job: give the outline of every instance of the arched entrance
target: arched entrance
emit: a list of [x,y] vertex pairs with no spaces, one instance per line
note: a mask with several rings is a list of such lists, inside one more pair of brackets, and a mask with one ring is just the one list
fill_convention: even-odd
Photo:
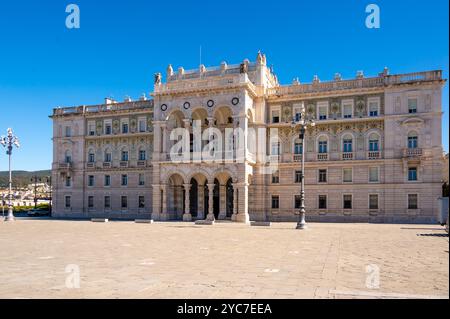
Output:
[[233,213],[234,205],[234,190],[232,180],[233,179],[229,178],[226,185],[226,216],[227,218],[231,218]]
[[169,220],[181,220],[184,212],[184,196],[185,192],[183,186],[183,179],[181,175],[177,174],[172,174],[168,180],[167,199],[167,212]]

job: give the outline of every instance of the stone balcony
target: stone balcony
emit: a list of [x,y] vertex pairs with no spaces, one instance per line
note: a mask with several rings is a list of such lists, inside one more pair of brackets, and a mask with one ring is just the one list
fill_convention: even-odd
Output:
[[328,161],[328,153],[318,153],[317,156],[317,160],[320,161]]
[[343,153],[342,154],[342,160],[346,161],[351,160],[355,159],[354,158],[354,153],[352,152],[345,152]]
[[411,148],[407,148],[403,150],[403,157],[406,158],[418,158],[422,157],[423,153],[423,150],[420,148],[415,148],[409,149]]
[[366,155],[366,158],[371,160],[376,159],[380,159],[381,157],[381,152],[379,151],[368,151]]

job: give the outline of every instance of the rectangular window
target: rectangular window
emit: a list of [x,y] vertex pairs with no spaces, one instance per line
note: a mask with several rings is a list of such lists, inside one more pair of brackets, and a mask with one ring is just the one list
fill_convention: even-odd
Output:
[[410,114],[414,114],[417,113],[417,98],[408,98],[408,111]]
[[71,208],[71,196],[65,196],[65,208]]
[[343,105],[343,117],[346,118],[352,118],[353,116],[353,104],[352,104],[348,102],[344,104]]
[[276,109],[278,110],[272,110],[272,123],[280,123],[280,110]]
[[128,176],[126,175],[122,175],[121,178],[121,185],[123,186],[127,186],[128,184]]
[[379,143],[378,139],[374,140],[369,140],[369,151],[374,152],[378,152],[379,150]]
[[139,186],[144,186],[145,184],[145,175],[143,174],[139,174]]
[[412,136],[408,137],[408,148],[410,149],[414,149],[418,148],[418,137],[416,136]]
[[88,162],[90,163],[94,163],[95,161],[95,154],[93,153],[89,153],[88,156]]
[[349,183],[347,182],[352,182],[353,173],[352,172],[352,168],[344,168],[343,171],[343,182]]
[[352,139],[345,139],[343,142],[343,152],[346,153],[351,153],[353,152],[352,147]]
[[378,208],[378,194],[370,194],[369,197],[369,209],[373,210],[377,210]]
[[319,152],[320,154],[324,154],[327,153],[327,141],[319,141],[318,145],[319,147]]
[[104,184],[104,186],[108,187],[111,186],[111,176],[109,175],[105,175]]
[[271,155],[280,155],[280,149],[281,147],[280,142],[275,142],[277,143],[272,143],[271,151]]
[[295,195],[294,201],[294,205],[295,209],[300,209],[301,203],[301,196],[299,195]]
[[121,196],[121,208],[124,209],[128,208],[128,200],[127,196]]
[[319,183],[326,183],[327,181],[327,170],[319,170],[319,177],[318,179]]
[[93,187],[95,182],[95,177],[93,175],[89,175],[88,178],[88,185],[89,187]]
[[139,196],[138,201],[138,207],[141,209],[145,208],[145,197],[143,196]]
[[408,170],[408,180],[411,181],[417,181],[417,168],[415,167],[410,167]]
[[111,163],[112,159],[112,154],[108,152],[106,152],[105,155],[105,162],[107,163]]
[[111,135],[112,133],[112,122],[110,121],[104,123],[104,134],[107,135]]
[[343,198],[343,208],[346,209],[352,209],[352,195],[344,195]]
[[127,123],[122,123],[122,134],[127,134],[129,131],[129,124]]
[[277,172],[273,172],[272,175],[272,184],[278,184],[279,182],[279,171],[275,171]]
[[375,117],[379,115],[379,102],[377,101],[369,101],[369,116],[371,117]]
[[140,150],[139,153],[139,160],[141,161],[145,161],[146,159],[146,151],[144,150]]
[[88,196],[88,208],[94,208],[94,197],[92,196]]
[[72,135],[72,131],[70,126],[66,126],[65,129],[65,137],[71,137]]
[[129,156],[128,151],[122,151],[121,156],[121,160],[123,161],[127,161],[129,160]]
[[66,187],[71,187],[72,183],[72,180],[70,176],[67,176],[65,180],[65,183]]
[[303,146],[301,142],[297,141],[296,141],[294,145],[294,154],[297,155],[301,155],[303,152]]
[[318,104],[318,116],[319,120],[326,120],[328,116],[328,104],[326,103],[320,103],[322,104]]
[[369,170],[369,182],[379,182],[379,171],[378,167],[370,167]]
[[279,209],[279,196],[272,196],[272,209]]
[[88,127],[88,135],[90,136],[94,136],[95,134],[95,122],[89,122]]
[[106,209],[110,209],[111,207],[111,197],[109,196],[105,196],[104,199],[104,208]]
[[71,154],[70,156],[69,154],[65,156],[65,163],[71,163],[72,161],[72,159]]
[[301,183],[302,181],[302,171],[300,171],[296,170],[295,173],[295,183]]
[[319,195],[319,209],[327,209],[327,196],[325,195]]
[[418,195],[416,194],[408,194],[408,209],[418,209]]
[[147,126],[146,119],[144,118],[140,118],[138,121],[139,132],[141,132],[142,133],[147,131]]

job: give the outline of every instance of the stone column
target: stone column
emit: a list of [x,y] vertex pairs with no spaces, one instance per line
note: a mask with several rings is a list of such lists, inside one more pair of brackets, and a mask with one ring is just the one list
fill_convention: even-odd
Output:
[[213,211],[214,207],[213,194],[215,184],[214,183],[210,183],[208,184],[209,198],[209,203],[207,219],[213,221],[215,220],[214,212]]
[[166,184],[162,184],[164,185],[161,185],[162,195],[162,200],[161,215],[160,213],[161,218],[160,219],[164,221],[169,219],[169,215],[167,209],[167,190],[168,188]]
[[204,185],[198,185],[198,205],[197,218],[199,219],[203,219],[205,218],[204,211]]
[[236,184],[233,184],[233,189],[234,193],[233,198],[233,210],[232,221],[236,221],[236,217],[238,213],[238,189]]
[[153,154],[154,152],[153,158],[154,160],[158,160],[160,159],[159,156],[161,152],[161,125],[159,121],[155,121],[154,124],[154,134],[153,149],[154,147]]
[[159,221],[162,207],[161,206],[161,188],[159,184],[153,184],[152,187],[153,191],[152,210],[152,216],[151,218],[156,221]]
[[219,196],[220,194],[219,209],[219,215],[218,219],[221,220],[227,219],[226,218],[226,189],[227,191],[226,185],[220,185],[220,189]]
[[[165,123],[161,123],[163,136],[162,141],[162,152],[164,157],[167,152],[167,134],[168,136],[167,128],[167,124]],[[166,160],[166,158],[162,158],[164,159],[162,160]]]
[[183,221],[192,221],[192,216],[190,212],[190,191],[191,185],[189,184],[184,184],[185,194],[185,211],[183,217]]
[[236,216],[236,222],[247,223],[249,223],[250,220],[248,212],[248,183],[243,183],[238,186],[239,188],[238,212]]

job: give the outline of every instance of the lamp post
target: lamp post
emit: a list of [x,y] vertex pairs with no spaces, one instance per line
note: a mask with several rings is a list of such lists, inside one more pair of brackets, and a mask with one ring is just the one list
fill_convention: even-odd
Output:
[[302,104],[300,112],[300,118],[296,118],[292,123],[293,128],[295,129],[299,128],[299,137],[301,141],[302,145],[301,164],[301,188],[300,197],[299,220],[296,228],[302,230],[306,228],[306,224],[305,217],[306,213],[305,206],[305,184],[304,179],[305,173],[305,135],[307,126],[314,127],[315,123],[313,119],[307,119],[304,105]]
[[39,180],[37,175],[35,175],[31,180],[32,183],[34,183],[34,207],[36,210],[37,206],[37,184],[38,180],[41,181],[40,177]]
[[2,136],[0,139],[0,144],[7,148],[7,150],[6,154],[8,155],[9,159],[9,183],[8,206],[8,214],[6,218],[5,217],[5,221],[14,221],[15,219],[13,214],[12,199],[12,180],[11,161],[11,157],[12,153],[13,145],[17,147],[18,148],[20,147],[20,143],[18,137],[14,136],[11,128],[8,128],[7,132],[7,136]]

